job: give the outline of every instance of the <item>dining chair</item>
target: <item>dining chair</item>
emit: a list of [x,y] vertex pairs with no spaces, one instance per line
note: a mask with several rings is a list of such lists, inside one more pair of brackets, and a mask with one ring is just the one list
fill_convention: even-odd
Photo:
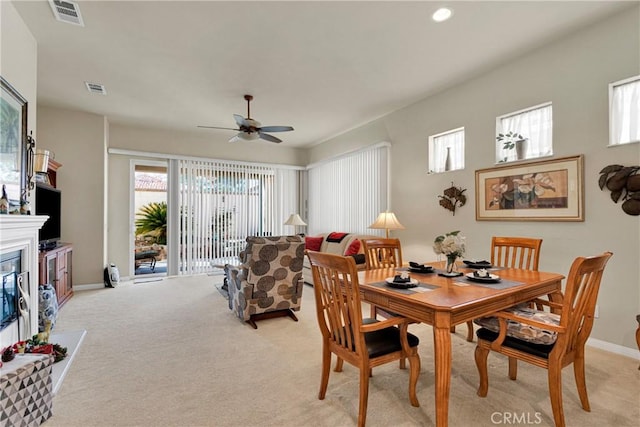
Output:
[[478,340],[475,352],[475,359],[480,379],[477,395],[486,397],[488,390],[488,376],[487,361],[489,352],[493,351],[509,356],[509,378],[515,381],[517,374],[517,359],[548,370],[548,383],[551,406],[556,427],[565,427],[565,421],[563,412],[561,370],[573,362],[575,380],[582,407],[586,411],[590,411],[585,379],[584,347],[593,326],[596,301],[604,269],[612,253],[606,252],[598,256],[576,258],[572,264],[566,282],[564,295],[561,303],[538,299],[535,303],[556,310],[555,314],[523,304],[496,313],[490,317],[475,319],[476,323],[482,326],[476,333]]
[[[538,271],[539,263],[540,250],[542,243],[542,239],[522,237],[499,237],[493,236],[491,243],[491,265],[496,267],[517,268]],[[473,321],[467,321],[468,330],[467,335],[467,341],[472,342],[474,333]]]
[[[366,269],[369,270],[382,268],[399,267],[403,265],[401,245],[399,239],[395,238],[370,238],[368,239],[361,239],[365,255]],[[389,317],[398,316],[394,313],[387,313],[371,303],[371,317],[376,318],[378,314],[384,317]]]
[[361,239],[365,256],[367,270],[382,268],[397,267],[401,267],[403,263],[402,258],[402,253],[400,240],[396,238],[381,238],[377,239]]
[[416,391],[416,387],[420,369],[420,360],[417,349],[419,338],[408,332],[408,320],[403,317],[395,317],[379,321],[375,319],[363,319],[357,270],[353,258],[321,252],[306,251],[310,262],[313,276],[317,318],[322,337],[322,369],[320,389],[318,396],[319,400],[324,400],[327,390],[332,353],[338,356],[334,371],[341,372],[345,360],[360,370],[358,426],[365,426],[368,397],[369,379],[373,368],[392,361],[408,358],[410,364],[409,383],[409,398],[412,406],[419,406]]

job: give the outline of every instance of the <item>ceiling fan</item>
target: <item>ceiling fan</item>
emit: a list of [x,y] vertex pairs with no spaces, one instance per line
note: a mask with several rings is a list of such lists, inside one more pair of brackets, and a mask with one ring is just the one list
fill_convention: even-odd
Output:
[[238,134],[231,138],[228,142],[236,142],[240,140],[250,141],[251,140],[262,139],[270,142],[279,143],[283,140],[264,132],[282,132],[295,130],[290,126],[261,126],[261,123],[255,120],[250,117],[250,103],[254,96],[246,94],[244,98],[247,102],[247,117],[245,118],[235,113],[233,116],[239,128],[232,128],[209,126],[197,126],[201,128],[221,129],[238,131]]

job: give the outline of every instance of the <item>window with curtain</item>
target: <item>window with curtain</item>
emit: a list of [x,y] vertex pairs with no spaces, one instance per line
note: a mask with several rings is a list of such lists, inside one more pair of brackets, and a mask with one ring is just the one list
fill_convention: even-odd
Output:
[[429,173],[439,173],[447,171],[464,169],[465,134],[464,127],[433,135],[429,137]]
[[335,231],[363,234],[377,234],[367,227],[374,222],[378,214],[388,209],[389,149],[389,143],[384,143],[317,164],[308,166],[309,203],[308,207],[309,217],[309,235]]
[[[546,103],[502,116],[496,118],[496,162],[508,162],[553,155],[552,134],[552,103]],[[518,135],[513,138],[499,138],[500,135],[510,135]],[[521,136],[526,142],[519,142]],[[505,144],[511,142],[514,144]]]
[[302,171],[291,168],[262,165],[241,164],[221,161],[179,160],[179,186],[178,190],[179,220],[179,244],[180,274],[195,274],[210,271],[212,264],[223,264],[235,258],[244,247],[246,236],[263,236],[291,234],[291,230],[287,230],[283,224],[289,215],[299,211],[299,176]]
[[609,110],[610,118],[610,145],[620,145],[640,141],[640,76],[636,76],[631,78],[609,84],[609,100],[610,106]]

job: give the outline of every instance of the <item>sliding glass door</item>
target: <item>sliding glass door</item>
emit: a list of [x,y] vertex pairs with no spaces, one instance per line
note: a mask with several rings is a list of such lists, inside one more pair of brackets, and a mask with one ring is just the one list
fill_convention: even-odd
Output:
[[175,164],[176,170],[176,216],[174,225],[179,232],[176,247],[178,258],[178,274],[194,274],[210,271],[213,266],[233,262],[244,247],[246,236],[265,236],[285,234],[284,222],[290,214],[299,212],[300,199],[299,177],[301,173],[298,169],[245,164],[222,161],[176,160]]

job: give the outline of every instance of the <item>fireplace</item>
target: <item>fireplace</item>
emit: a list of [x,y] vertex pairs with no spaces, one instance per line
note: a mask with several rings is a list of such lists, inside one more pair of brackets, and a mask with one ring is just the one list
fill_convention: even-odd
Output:
[[2,297],[2,325],[0,329],[0,349],[12,344],[19,340],[28,338],[38,330],[38,231],[47,218],[46,216],[17,215],[6,215],[0,215],[0,258],[1,262],[0,273]]

